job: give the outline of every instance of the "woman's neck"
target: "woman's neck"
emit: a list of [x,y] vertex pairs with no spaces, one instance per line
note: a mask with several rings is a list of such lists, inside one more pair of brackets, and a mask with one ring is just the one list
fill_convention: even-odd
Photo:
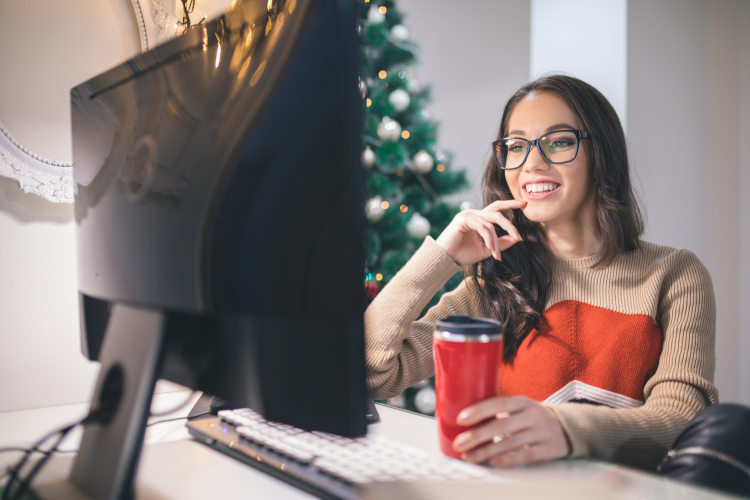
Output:
[[568,260],[584,258],[594,255],[601,249],[601,237],[596,220],[596,212],[592,199],[592,203],[588,204],[579,212],[564,220],[547,222],[541,224],[550,253],[554,258]]

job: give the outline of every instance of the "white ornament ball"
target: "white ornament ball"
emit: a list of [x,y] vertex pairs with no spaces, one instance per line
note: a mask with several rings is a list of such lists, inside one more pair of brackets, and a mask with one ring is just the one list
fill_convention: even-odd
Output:
[[400,408],[405,408],[406,406],[406,402],[405,398],[403,394],[398,395],[392,398],[388,399],[388,404],[395,407]]
[[375,5],[372,5],[368,13],[368,21],[372,23],[382,23],[385,19],[385,15],[379,11],[379,7]]
[[376,196],[367,201],[365,208],[365,211],[368,219],[372,222],[377,222],[384,216],[385,210],[382,206],[383,199],[380,196]]
[[402,89],[396,89],[389,95],[388,100],[393,107],[396,112],[401,112],[407,109],[410,103],[410,97],[408,93]]
[[375,163],[375,154],[368,145],[363,152],[361,156],[361,162],[364,167],[369,169],[372,168]]
[[391,142],[396,141],[400,138],[402,129],[400,125],[397,121],[393,120],[389,117],[383,117],[382,121],[378,126],[377,133],[378,137],[383,141],[387,142]]
[[415,238],[420,239],[424,238],[430,233],[431,229],[431,225],[429,221],[418,213],[415,213],[407,224],[407,231],[409,235]]
[[416,409],[423,414],[434,414],[436,407],[436,395],[434,389],[430,386],[421,389],[416,393],[414,403]]
[[396,38],[402,41],[408,40],[409,36],[409,31],[407,27],[401,24],[397,24],[391,28],[391,35]]
[[431,155],[425,150],[421,150],[416,153],[412,159],[412,165],[411,167],[414,172],[425,174],[431,171],[434,161]]

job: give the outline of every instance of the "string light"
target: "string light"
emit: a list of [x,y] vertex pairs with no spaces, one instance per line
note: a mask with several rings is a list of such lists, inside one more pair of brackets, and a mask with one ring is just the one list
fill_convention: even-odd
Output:
[[442,172],[445,170],[445,165],[441,164],[438,164],[436,168],[437,168],[437,171]]
[[408,131],[404,130],[401,135],[403,139],[408,139],[410,137],[410,133]]
[[372,102],[370,98],[368,98],[366,102],[366,106],[369,107],[371,106],[371,102]]
[[381,204],[381,207],[384,209],[388,209],[389,207],[389,202],[385,201],[384,200]]
[[380,6],[379,9],[378,9],[381,14],[385,14],[387,12],[387,8],[384,6]]
[[379,78],[384,79],[386,78],[387,74],[388,73],[384,70],[381,70],[378,74]]
[[381,281],[383,279],[383,275],[379,273],[376,276],[376,280],[379,281]]
[[406,205],[402,205],[400,206],[400,210],[402,213],[406,213],[408,211],[408,207]]

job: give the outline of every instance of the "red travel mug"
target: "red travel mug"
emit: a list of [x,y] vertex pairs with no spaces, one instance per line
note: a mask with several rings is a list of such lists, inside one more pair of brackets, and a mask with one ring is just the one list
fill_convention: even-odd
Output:
[[460,459],[461,453],[453,450],[452,445],[457,435],[470,428],[456,424],[457,415],[467,407],[475,403],[498,395],[498,384],[499,370],[503,352],[502,326],[498,321],[454,315],[438,321],[435,328],[433,341],[436,399],[436,418],[438,422],[440,446],[445,455]]

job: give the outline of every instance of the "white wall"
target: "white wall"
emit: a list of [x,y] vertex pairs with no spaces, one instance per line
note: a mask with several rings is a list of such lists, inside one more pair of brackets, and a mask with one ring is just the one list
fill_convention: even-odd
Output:
[[625,127],[627,120],[627,0],[531,0],[531,31],[530,78],[535,79],[549,72],[564,73],[580,78],[598,89],[611,103]]
[[750,87],[747,65],[750,58],[748,3],[742,0],[629,0],[628,8],[628,136],[648,215],[646,240],[694,251],[707,267],[712,277],[717,301],[717,357],[716,380],[722,401],[750,402],[747,367],[750,363],[750,322],[746,312],[750,305],[747,272],[750,249],[747,236],[748,207],[741,195],[750,167],[744,142],[748,136],[748,94]]
[[[73,206],[53,204],[33,195],[22,193],[15,181],[0,177],[0,411],[87,401],[91,398],[99,364],[87,362],[80,351]],[[140,52],[140,41],[130,0],[78,0],[74,2],[36,0],[28,2],[1,2],[0,15],[0,121],[19,142],[36,154],[59,161],[71,161],[70,88]],[[193,18],[198,21],[205,13],[211,17],[226,9],[230,0],[199,0]],[[152,14],[150,1],[140,0],[145,16]],[[153,28],[152,18],[146,17],[148,27]],[[171,9],[172,1],[166,0],[162,4]]]
[[[22,193],[15,181],[0,177],[0,315],[0,411],[85,401],[90,399],[98,367],[84,358],[80,351],[73,206],[52,204],[34,195]],[[88,0],[71,3],[47,0],[34,2],[4,2],[0,19],[0,120],[19,142],[35,153],[59,161],[71,161],[69,88],[135,54],[139,49],[138,36],[129,4],[120,0]]]
[[428,107],[440,125],[438,132],[438,146],[454,153],[453,169],[467,168],[467,177],[473,185],[467,194],[459,195],[456,199],[469,200],[474,208],[481,207],[480,179],[489,158],[491,141],[495,140],[504,104],[511,95],[528,80],[529,66],[529,24],[530,8],[528,0],[468,0],[449,8],[437,7],[434,0],[397,0],[399,9],[405,14],[404,24],[410,29],[411,37],[420,47],[419,60],[414,71],[421,83],[432,85],[433,104]]
[[[750,403],[750,257],[750,200],[750,148],[740,145],[741,152],[740,181],[740,223],[739,227],[740,239],[740,305],[740,326],[738,332],[740,338],[739,347],[739,388],[740,400],[746,403]],[[745,2],[742,7],[742,11],[738,17],[741,21],[742,33],[741,43],[742,51],[738,62],[741,69],[741,97],[739,102],[740,116],[741,138],[750,138],[750,2]]]

